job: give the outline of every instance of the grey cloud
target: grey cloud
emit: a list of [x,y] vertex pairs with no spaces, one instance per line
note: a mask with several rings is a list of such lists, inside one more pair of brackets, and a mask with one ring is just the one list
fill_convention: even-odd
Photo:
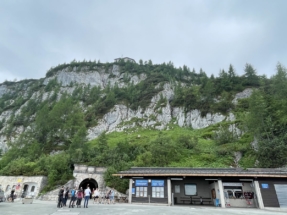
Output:
[[285,40],[287,34],[287,27],[285,23],[287,16],[285,12],[287,2],[283,0],[272,1],[264,0],[257,0],[249,1],[245,0],[191,1],[152,0],[132,1],[124,0],[92,1],[57,0],[44,1],[28,0],[24,1],[2,0],[0,4],[0,82],[13,78],[42,78],[50,67],[75,59],[80,60],[99,59],[103,62],[111,61],[115,58],[123,55],[131,57],[138,61],[140,59],[146,60],[151,59],[155,63],[171,61],[177,66],[186,65],[197,70],[202,68],[209,74],[218,74],[219,69],[228,68],[228,64],[233,64],[239,74],[242,74],[245,63],[251,63],[257,70],[259,74],[273,75],[278,61],[287,67],[287,44]]

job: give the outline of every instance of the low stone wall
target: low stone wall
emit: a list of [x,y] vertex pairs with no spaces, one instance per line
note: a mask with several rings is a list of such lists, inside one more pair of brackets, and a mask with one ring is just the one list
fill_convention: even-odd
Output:
[[[59,191],[62,186],[61,186],[60,186],[55,189],[51,191],[41,195],[39,195],[38,199],[40,200],[51,201],[55,201],[55,203],[58,199],[58,195]],[[63,186],[65,187],[69,187],[69,189],[71,189],[75,186],[74,185],[75,180],[71,180],[69,181],[65,184]]]

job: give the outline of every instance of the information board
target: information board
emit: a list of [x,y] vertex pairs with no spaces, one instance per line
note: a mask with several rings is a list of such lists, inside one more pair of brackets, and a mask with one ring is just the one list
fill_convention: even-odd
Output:
[[136,180],[135,182],[135,186],[142,187],[148,186],[148,180]]
[[163,187],[164,185],[164,180],[152,180],[151,185],[153,187]]
[[269,188],[269,184],[261,184],[261,187],[264,189],[268,189]]

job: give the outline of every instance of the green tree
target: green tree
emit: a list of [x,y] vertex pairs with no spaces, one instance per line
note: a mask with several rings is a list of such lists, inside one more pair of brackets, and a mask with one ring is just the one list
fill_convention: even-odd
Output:
[[256,73],[256,70],[251,66],[253,65],[247,64],[245,65],[244,74],[244,84],[245,86],[249,86],[258,87],[260,84],[260,80]]

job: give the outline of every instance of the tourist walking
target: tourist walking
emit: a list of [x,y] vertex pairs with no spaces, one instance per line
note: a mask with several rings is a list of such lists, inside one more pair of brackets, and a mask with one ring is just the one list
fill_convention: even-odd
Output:
[[63,201],[63,199],[64,187],[62,186],[59,191],[58,196],[58,202],[57,206],[58,208],[62,207]]
[[77,195],[76,197],[77,192],[76,187],[75,188],[71,190],[71,199],[69,205],[69,209],[70,207],[74,208],[74,205],[77,199]]
[[76,204],[78,209],[80,207],[81,209],[81,203],[83,196],[83,192],[82,188],[80,188],[77,193],[77,203]]
[[88,208],[88,203],[91,193],[91,191],[88,185],[86,190],[85,188],[84,195],[85,193],[84,207],[84,208]]

